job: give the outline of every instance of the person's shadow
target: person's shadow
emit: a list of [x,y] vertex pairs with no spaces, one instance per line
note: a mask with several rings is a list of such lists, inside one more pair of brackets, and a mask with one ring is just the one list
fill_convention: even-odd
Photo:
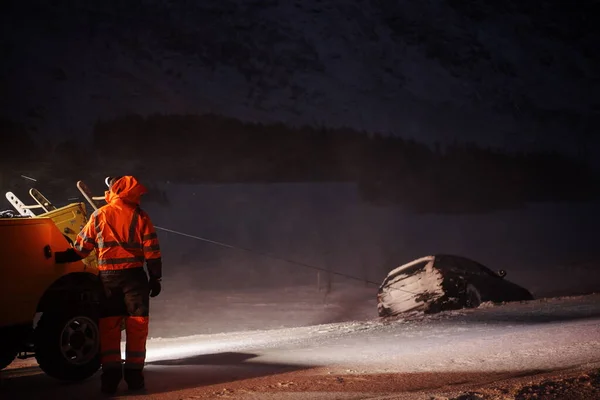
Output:
[[[122,382],[116,396],[145,396],[179,390],[283,373],[310,368],[310,366],[272,363],[264,363],[252,361],[258,355],[247,353],[225,352],[221,353],[197,355],[185,358],[156,361],[147,363],[144,372],[146,380],[146,390],[138,394],[128,392],[126,383]],[[100,394],[100,371],[92,377],[82,382],[68,383],[61,382],[47,376],[37,367],[27,367],[25,368],[9,369],[2,371],[2,379],[0,383],[0,396],[1,400],[18,399],[33,399],[50,398],[73,399],[85,399],[106,398]]]

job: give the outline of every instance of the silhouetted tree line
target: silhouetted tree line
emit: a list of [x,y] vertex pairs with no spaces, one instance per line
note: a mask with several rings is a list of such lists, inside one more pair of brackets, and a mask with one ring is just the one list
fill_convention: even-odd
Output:
[[234,119],[211,115],[162,116],[154,115],[146,118],[138,116],[126,116],[110,121],[96,123],[94,130],[94,149],[113,160],[144,159],[144,169],[155,177],[173,180],[227,182],[254,181],[268,182],[283,181],[308,181],[354,180],[356,176],[355,161],[359,161],[364,135],[353,131],[334,131],[304,127],[293,129],[281,124],[270,125],[247,123]]
[[[535,152],[513,153],[462,143],[430,146],[411,140],[341,128],[290,127],[283,124],[246,123],[236,119],[212,115],[156,115],[145,117],[130,115],[95,123],[92,146],[73,140],[42,143],[31,138],[23,126],[0,118],[0,135],[4,149],[0,162],[3,174],[3,190],[10,190],[23,183],[18,174],[16,180],[8,178],[29,168],[35,172],[39,183],[60,179],[71,189],[77,179],[101,182],[105,175],[128,173],[137,174],[149,183],[166,180],[173,182],[305,182],[336,181],[357,182],[362,200],[377,204],[401,204],[412,210],[424,212],[472,212],[524,206],[527,202],[589,200],[598,196],[598,176],[584,162],[554,153]],[[62,189],[49,185],[47,191],[59,193]]]
[[146,117],[130,115],[96,123],[93,134],[94,148],[110,165],[137,160],[136,172],[157,180],[166,179],[177,182],[232,182],[341,181],[358,182],[362,199],[381,204],[403,204],[417,211],[469,212],[519,206],[532,201],[565,201],[589,199],[596,196],[598,178],[585,163],[553,153],[512,153],[466,144],[457,143],[444,147],[437,145],[432,148],[424,144],[394,136],[386,136],[342,128],[291,127],[281,124],[250,123],[213,114],[203,115],[154,115]]

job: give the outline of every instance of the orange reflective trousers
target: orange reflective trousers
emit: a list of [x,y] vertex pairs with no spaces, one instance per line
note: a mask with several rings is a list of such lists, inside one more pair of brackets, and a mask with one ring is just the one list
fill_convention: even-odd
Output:
[[120,368],[122,364],[121,343],[121,333],[123,321],[125,322],[126,343],[125,368],[134,369],[143,369],[146,355],[146,343],[148,334],[149,314],[149,287],[147,275],[143,268],[129,268],[129,269],[106,271],[100,271],[100,277],[104,291],[100,306],[100,319],[99,324],[101,361],[103,370],[114,368]]

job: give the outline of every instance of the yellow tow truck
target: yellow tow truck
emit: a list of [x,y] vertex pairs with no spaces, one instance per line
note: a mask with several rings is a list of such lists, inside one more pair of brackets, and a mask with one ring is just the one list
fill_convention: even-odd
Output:
[[59,264],[55,262],[54,252],[69,249],[88,218],[85,202],[78,202],[59,207],[54,206],[35,188],[28,192],[36,203],[27,206],[11,192],[6,193],[6,198],[18,212],[6,211],[0,213],[0,338],[0,369],[7,367],[17,357],[22,358],[35,357],[40,367],[47,375],[61,380],[76,381],[85,379],[97,372],[100,367],[99,352],[98,307],[101,287],[99,282],[96,257],[94,253],[85,259],[77,262]]

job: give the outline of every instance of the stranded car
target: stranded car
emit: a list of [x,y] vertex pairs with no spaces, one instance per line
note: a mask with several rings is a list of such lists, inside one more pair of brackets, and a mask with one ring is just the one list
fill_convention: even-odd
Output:
[[379,316],[384,317],[412,311],[422,311],[426,313],[434,313],[447,310],[466,308],[475,308],[484,302],[503,302],[533,300],[533,296],[528,290],[504,279],[506,272],[502,270],[495,272],[472,260],[463,257],[450,255],[435,255],[417,259],[390,271],[379,288],[377,296]]

